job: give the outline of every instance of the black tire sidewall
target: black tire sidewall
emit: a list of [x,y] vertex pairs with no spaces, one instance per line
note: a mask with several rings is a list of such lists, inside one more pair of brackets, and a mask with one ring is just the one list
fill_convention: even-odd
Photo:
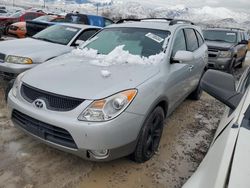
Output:
[[155,153],[152,153],[150,156],[146,155],[146,149],[145,147],[147,139],[148,132],[150,128],[150,123],[155,114],[159,113],[158,114],[162,117],[161,134],[160,139],[158,145],[158,147],[161,139],[161,138],[163,130],[164,124],[164,112],[162,108],[160,107],[156,107],[148,116],[141,130],[138,142],[135,150],[133,154],[132,155],[132,160],[136,161],[134,162],[142,163],[147,161],[152,158]]

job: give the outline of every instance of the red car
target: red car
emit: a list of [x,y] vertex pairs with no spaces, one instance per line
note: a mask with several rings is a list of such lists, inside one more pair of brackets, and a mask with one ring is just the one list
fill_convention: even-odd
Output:
[[5,33],[7,30],[8,32],[8,27],[12,24],[16,22],[20,22],[34,19],[40,16],[45,15],[45,13],[40,11],[39,12],[37,11],[18,11],[18,12],[8,15],[0,16],[0,30]]

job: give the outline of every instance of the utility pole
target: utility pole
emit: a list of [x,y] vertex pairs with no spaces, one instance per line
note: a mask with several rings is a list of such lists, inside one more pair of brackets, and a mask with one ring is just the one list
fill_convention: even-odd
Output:
[[46,5],[46,0],[44,0],[44,6],[43,4],[44,10]]
[[99,12],[99,3],[96,3],[96,5],[97,11],[96,9],[97,12],[97,16]]
[[13,8],[15,5],[15,0],[13,0]]

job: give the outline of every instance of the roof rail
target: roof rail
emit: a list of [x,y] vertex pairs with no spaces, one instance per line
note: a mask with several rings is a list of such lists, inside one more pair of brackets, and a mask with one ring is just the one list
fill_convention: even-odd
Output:
[[172,19],[174,20],[170,21],[169,25],[182,24],[187,24],[196,25],[194,23],[188,20],[176,19]]
[[196,25],[192,22],[187,20],[176,19],[168,18],[143,18],[139,19],[135,18],[136,19],[132,18],[131,19],[129,18],[127,19],[122,19],[116,22],[116,24],[118,24],[126,22],[138,22],[146,20],[164,20],[169,22],[169,25],[181,24],[185,24],[183,23],[187,24]]
[[246,30],[239,28],[223,27],[219,27],[213,26],[215,27],[208,27],[207,29],[211,28],[214,29],[227,29],[232,31],[235,30],[242,31],[246,31]]

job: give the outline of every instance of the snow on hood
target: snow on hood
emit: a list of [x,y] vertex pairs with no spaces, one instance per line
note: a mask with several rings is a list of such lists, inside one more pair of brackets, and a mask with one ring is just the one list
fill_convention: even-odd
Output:
[[153,64],[158,63],[162,61],[164,57],[164,53],[163,52],[156,55],[154,55],[147,57],[142,57],[138,55],[134,55],[129,53],[129,51],[124,50],[125,45],[121,45],[117,47],[107,55],[98,54],[97,50],[85,48],[81,49],[76,49],[71,52],[72,53],[77,56],[82,56],[95,59],[89,62],[92,64],[103,66],[109,66],[115,64]]
[[96,51],[89,49],[78,50],[56,58],[40,65],[27,72],[22,79],[22,81],[34,87],[57,94],[79,98],[88,99],[99,99],[104,98],[113,94],[124,90],[138,87],[141,84],[158,74],[160,69],[157,62],[163,58],[163,54],[154,56],[156,57],[142,58],[138,56],[131,55],[127,52],[123,50],[123,45],[114,49],[109,55],[99,55]]

